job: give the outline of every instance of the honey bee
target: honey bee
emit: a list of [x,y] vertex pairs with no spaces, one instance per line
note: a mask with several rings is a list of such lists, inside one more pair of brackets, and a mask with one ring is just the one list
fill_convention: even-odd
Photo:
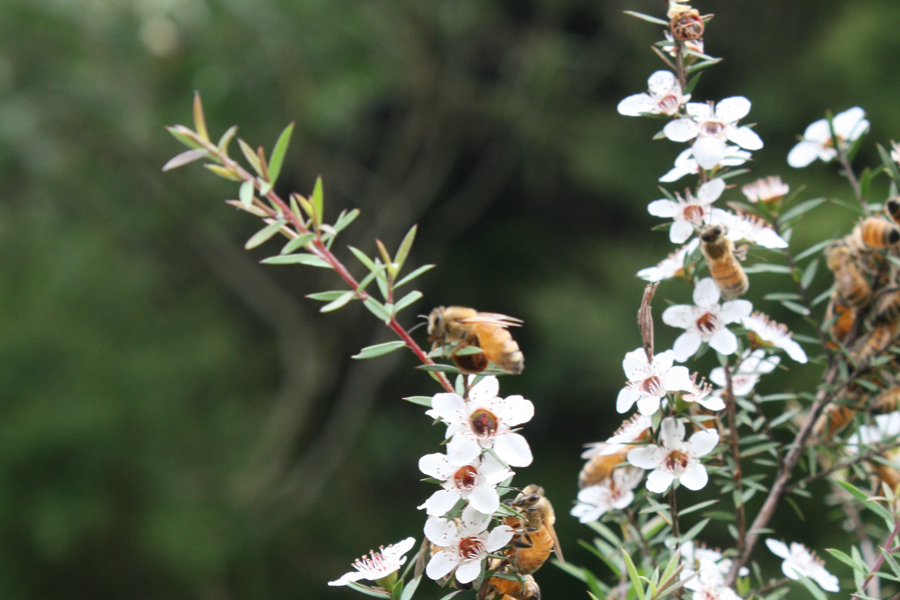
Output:
[[892,412],[896,410],[900,407],[900,386],[893,386],[881,392],[869,401],[868,409],[872,412],[878,414],[883,414]]
[[813,433],[823,441],[829,440],[831,436],[846,427],[864,403],[864,397],[862,389],[857,386],[851,386],[838,398],[827,405],[814,424]]
[[[485,370],[490,362],[494,363],[497,367],[511,374],[520,374],[524,367],[524,357],[518,345],[507,330],[508,327],[520,326],[522,321],[502,314],[477,312],[473,309],[457,306],[435,308],[428,316],[428,327],[429,341],[434,343],[433,350],[439,345],[457,344],[451,356],[455,365],[463,372],[476,374]],[[462,355],[455,354],[467,346],[473,346],[481,349],[481,353]]]
[[611,476],[615,467],[625,461],[628,451],[633,447],[629,446],[623,446],[622,449],[614,453],[605,455],[596,454],[591,456],[579,474],[578,481],[579,489],[595,485]]
[[867,364],[870,359],[884,351],[894,340],[898,327],[898,322],[892,322],[882,321],[875,326],[861,342],[860,346],[854,356],[857,364],[861,366]]
[[514,500],[508,502],[509,506],[521,513],[522,517],[505,517],[505,523],[516,531],[507,557],[514,572],[521,574],[531,574],[540,568],[548,558],[551,551],[555,551],[560,561],[564,561],[558,539],[554,528],[555,516],[553,508],[540,486],[530,485],[522,490]]
[[[477,595],[477,600],[493,600],[499,596],[503,600],[541,600],[541,591],[532,574],[518,575],[514,578],[510,578],[505,568],[502,572],[508,577],[502,577],[495,575],[485,580],[479,589]],[[497,568],[501,562],[496,558],[488,567],[492,570]]]
[[872,248],[884,248],[896,245],[900,240],[900,229],[895,224],[879,218],[873,217],[869,217],[864,220],[858,225],[860,237],[866,245]]
[[851,308],[858,308],[871,302],[872,294],[871,286],[856,264],[854,256],[850,249],[846,244],[839,242],[831,245],[827,251],[827,266],[833,272],[835,279],[835,288],[841,302]]
[[857,310],[848,306],[842,302],[839,294],[835,291],[832,295],[826,311],[825,322],[831,322],[829,329],[830,334],[833,340],[838,343],[842,343],[846,338],[856,318]]
[[896,223],[900,224],[900,197],[895,197],[887,200],[885,206],[887,211]]
[[875,320],[878,322],[897,322],[900,318],[900,288],[887,291],[880,296],[875,306]]
[[742,267],[735,256],[735,249],[733,241],[726,237],[726,231],[723,225],[716,224],[704,226],[700,233],[701,244],[700,248],[707,261],[711,276],[719,288],[726,297],[733,298],[743,295],[749,289],[749,280]]

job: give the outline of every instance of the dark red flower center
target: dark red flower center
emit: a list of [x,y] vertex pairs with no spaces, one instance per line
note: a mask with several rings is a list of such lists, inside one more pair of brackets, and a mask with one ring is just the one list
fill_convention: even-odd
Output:
[[658,100],[657,104],[659,109],[666,114],[673,114],[677,110],[680,105],[680,98],[674,94],[667,94]]
[[704,210],[702,206],[691,204],[686,207],[684,211],[684,216],[686,221],[697,223],[701,222],[702,218],[704,215]]
[[704,121],[699,126],[700,133],[705,136],[718,137],[722,137],[725,127],[723,123],[716,121]]
[[495,435],[498,429],[499,421],[495,415],[489,411],[484,409],[478,409],[470,415],[470,426],[475,435],[480,438],[489,438]]
[[663,393],[663,389],[661,381],[658,377],[654,376],[647,379],[642,383],[641,387],[642,393],[652,396],[661,396]]
[[455,486],[461,490],[470,490],[475,487],[477,480],[477,469],[470,465],[462,467],[455,472],[453,478]]
[[688,465],[688,457],[683,451],[674,450],[669,452],[665,460],[665,465],[667,470],[675,472],[684,471]]
[[461,540],[459,548],[460,557],[464,559],[476,559],[485,553],[483,541],[478,536],[473,536]]
[[696,324],[698,329],[702,334],[707,335],[713,334],[718,329],[718,316],[710,312],[709,311],[696,320]]

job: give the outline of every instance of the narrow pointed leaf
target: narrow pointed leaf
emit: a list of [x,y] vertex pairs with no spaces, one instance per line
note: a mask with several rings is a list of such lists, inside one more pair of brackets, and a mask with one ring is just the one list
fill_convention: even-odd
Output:
[[826,201],[826,198],[815,198],[803,202],[789,209],[781,216],[780,220],[782,223],[786,223],[815,208],[822,204]]
[[397,302],[394,307],[394,314],[398,313],[402,310],[418,300],[423,296],[421,292],[417,291],[412,291]]
[[311,199],[315,212],[315,220],[317,225],[321,225],[322,221],[324,205],[324,197],[322,177],[318,176],[316,181]]
[[402,241],[395,256],[394,261],[396,264],[396,268],[398,272],[401,270],[410,251],[416,235],[417,229],[417,225],[413,225]]
[[228,147],[235,136],[238,129],[237,125],[233,125],[223,134],[219,141],[217,145],[221,154],[227,157],[228,155]]
[[373,298],[369,297],[364,302],[364,304],[369,311],[382,321],[389,322],[391,318],[390,314],[385,309],[383,305]]
[[360,209],[354,209],[348,212],[343,211],[333,226],[335,233],[338,233],[348,226],[360,215]]
[[820,242],[814,245],[795,256],[795,260],[798,261],[802,260],[811,255],[819,252],[825,248],[832,243],[832,239],[828,239]]
[[379,270],[375,265],[375,263],[364,253],[356,248],[352,246],[347,246],[351,251],[357,258],[361,262],[371,271],[375,271]]
[[642,581],[634,564],[629,554],[622,548],[621,552],[624,558],[629,578],[631,581],[632,587],[637,595],[638,600],[645,600],[645,594]]
[[219,165],[211,164],[204,164],[205,169],[206,168],[218,176],[227,179],[231,181],[242,181],[241,178],[229,170]]
[[808,289],[815,277],[818,267],[819,263],[819,259],[815,259],[811,261],[804,272],[800,282],[802,288]]
[[196,133],[186,127],[179,125],[166,127],[167,131],[180,142],[187,146],[196,149],[204,148]]
[[352,300],[356,298],[356,294],[352,291],[348,291],[338,298],[321,308],[320,312],[324,313],[336,310],[342,307]]
[[347,586],[366,595],[378,598],[385,598],[389,599],[391,598],[390,594],[383,590],[376,590],[367,586],[360,584],[357,582],[348,582]]
[[203,112],[202,104],[199,92],[195,92],[193,107],[194,122],[196,131],[204,141],[210,142],[210,140]]
[[163,166],[162,171],[166,172],[204,158],[208,156],[208,152],[203,149],[193,149],[181,153],[171,159]]
[[315,238],[315,234],[311,233],[305,233],[307,234],[302,234],[288,242],[280,252],[282,254],[289,254],[308,244],[310,242]]
[[262,175],[262,168],[259,162],[259,160],[256,154],[250,146],[240,138],[238,138],[238,142],[244,156],[247,161],[258,175]]
[[239,194],[240,201],[244,207],[250,207],[253,203],[255,189],[253,181],[244,181],[240,187]]
[[273,150],[268,166],[269,180],[273,183],[277,180],[279,175],[295,124],[293,121],[280,135]]
[[400,596],[399,600],[411,600],[421,580],[421,576],[420,576],[413,579],[409,584],[405,586]]
[[279,219],[256,233],[248,240],[244,246],[246,250],[252,249],[264,243],[278,233],[281,228],[287,221]]
[[372,358],[384,355],[397,350],[405,346],[405,342],[401,341],[393,341],[385,343],[371,346],[362,349],[357,355],[353,355],[351,358],[359,360]]
[[412,272],[400,280],[399,282],[395,283],[394,288],[395,290],[405,284],[411,281],[419,276],[437,266],[433,264],[427,264],[429,265],[424,265],[416,269]]
[[309,294],[304,297],[314,300],[331,302],[336,299],[345,293],[345,291],[336,290],[332,291],[329,291]]
[[318,256],[312,254],[302,253],[296,254],[280,255],[269,257],[260,262],[266,264],[282,265],[291,264],[303,264],[305,265],[331,269],[332,265]]
[[817,600],[828,600],[826,595],[822,591],[812,580],[797,572],[799,579],[803,585],[813,596]]
[[622,12],[626,14],[645,21],[669,28],[669,23],[661,19],[642,13],[634,11],[627,10]]
[[409,402],[430,408],[432,407],[432,397],[426,396],[412,396],[403,398],[403,400],[409,401]]
[[892,160],[887,150],[880,144],[876,144],[880,156],[883,162],[886,171],[894,181],[900,181],[900,169],[898,169],[898,165]]

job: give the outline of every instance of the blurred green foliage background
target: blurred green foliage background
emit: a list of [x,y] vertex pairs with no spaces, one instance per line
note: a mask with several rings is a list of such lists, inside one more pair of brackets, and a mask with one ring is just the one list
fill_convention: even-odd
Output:
[[[190,122],[191,93],[200,90],[214,137],[236,122],[241,138],[270,147],[288,121],[298,124],[277,191],[309,193],[317,173],[324,176],[328,219],[347,206],[364,211],[341,241],[373,254],[375,236],[394,248],[413,222],[421,227],[411,261],[440,265],[417,282],[426,297],[407,314],[406,327],[436,305],[460,304],[522,317],[527,325],[516,335],[528,360],[523,376],[501,381],[503,394],[521,393],[536,403],[537,417],[524,428],[536,458],[516,483],[540,482],[556,505],[566,558],[607,574],[575,541],[591,535],[566,514],[575,496],[581,444],[607,437],[620,423],[613,401],[623,381],[621,356],[641,344],[634,318],[644,284],[633,275],[673,250],[645,209],[681,147],[650,139],[662,122],[618,116],[617,101],[645,89],[647,76],[662,65],[648,47],[662,35],[658,27],[622,15],[625,8],[662,15],[662,0],[0,0],[0,177],[0,390],[0,594],[5,598],[177,599],[352,598],[353,591],[325,586],[368,549],[420,534],[425,515],[415,509],[434,489],[418,480],[417,457],[436,450],[444,431],[400,397],[439,391],[407,352],[360,363],[347,358],[361,347],[391,338],[358,304],[324,316],[302,295],[338,286],[334,274],[316,269],[257,265],[275,245],[248,253],[240,248],[259,223],[221,203],[238,189],[195,166],[164,175],[159,168],[181,149],[162,126]],[[786,167],[786,153],[808,122],[858,104],[867,110],[873,128],[856,164],[876,164],[875,143],[900,138],[899,5],[895,0],[708,0],[695,5],[716,15],[706,33],[707,52],[726,60],[702,76],[695,101],[745,94],[754,103],[749,118],[766,143],[738,184],[777,173],[806,197],[851,195],[834,167],[818,163],[801,172]],[[836,516],[810,500],[804,524],[785,506],[779,523],[814,547],[848,543]],[[850,228],[851,213],[827,204],[803,220],[791,243],[798,250]],[[749,297],[762,310],[808,334],[810,328],[761,294],[790,287],[787,278],[754,276]],[[537,575],[546,598],[584,598],[584,586],[549,565]],[[792,368],[763,382],[762,392],[811,388],[821,368]],[[655,309],[690,297],[685,283],[663,285]],[[677,332],[658,324],[657,347],[668,348]],[[695,367],[706,374],[715,358],[707,354]],[[422,597],[440,597],[434,585],[422,585]],[[883,180],[870,200],[884,200]],[[814,292],[830,284],[821,272]]]

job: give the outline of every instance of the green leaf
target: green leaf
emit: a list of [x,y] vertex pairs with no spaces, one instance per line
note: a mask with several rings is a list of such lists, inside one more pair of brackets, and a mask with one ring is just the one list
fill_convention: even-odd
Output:
[[780,303],[786,308],[802,316],[807,316],[811,313],[807,308],[799,304],[789,301],[781,301]]
[[391,321],[391,315],[386,310],[382,304],[370,296],[363,303],[366,308],[379,319],[387,323]]
[[880,144],[876,144],[878,151],[884,165],[886,171],[891,178],[895,181],[900,181],[900,169],[898,169],[898,165],[892,160],[887,150]]
[[305,233],[307,234],[302,234],[288,242],[282,249],[280,253],[283,254],[289,254],[305,246],[315,238],[315,234],[311,233]]
[[691,540],[695,538],[706,527],[710,521],[710,518],[705,518],[699,522],[686,533],[681,536],[681,540]]
[[385,343],[371,346],[364,348],[356,355],[351,356],[351,358],[359,360],[372,358],[384,355],[395,351],[406,346],[406,343],[402,341],[393,341]]
[[183,144],[191,148],[198,149],[204,148],[196,133],[186,127],[179,125],[166,127],[170,134]]
[[637,594],[638,600],[645,600],[645,594],[641,578],[629,554],[622,548],[621,552],[624,558],[628,574],[635,592]]
[[422,293],[418,291],[412,291],[397,302],[394,307],[393,313],[396,314],[411,304],[417,301],[422,297]]
[[785,224],[826,202],[826,198],[821,197],[804,201],[796,205],[782,214],[780,221]]
[[819,263],[819,259],[815,259],[809,263],[802,276],[800,282],[801,287],[804,289],[808,289],[815,277]]
[[399,600],[411,600],[421,580],[421,575],[415,578],[407,585],[406,585],[401,594]]
[[260,196],[265,196],[272,190],[273,184],[269,181],[261,181],[260,183],[259,192]]
[[703,509],[716,504],[720,501],[715,499],[699,503],[688,508],[679,511],[679,516],[683,516],[692,512]]
[[417,230],[417,225],[413,225],[402,241],[394,258],[395,265],[398,272],[401,270],[412,246]]
[[244,181],[241,185],[239,191],[239,197],[242,205],[246,208],[250,207],[253,203],[255,190],[254,183],[251,179],[250,181]]
[[832,239],[827,239],[817,243],[803,251],[796,256],[795,257],[795,261],[800,261],[811,255],[819,252],[823,250],[832,243]]
[[801,300],[802,298],[800,294],[794,293],[787,293],[779,292],[777,293],[770,293],[763,296],[764,300],[776,301],[789,300]]
[[360,215],[360,209],[354,209],[350,211],[342,211],[337,220],[333,226],[335,233],[338,233],[348,226]]
[[235,124],[226,130],[226,131],[221,137],[217,145],[220,153],[224,156],[228,157],[228,147],[236,134],[238,128]]
[[246,250],[252,249],[264,243],[278,233],[282,227],[287,223],[284,219],[279,219],[260,230],[249,239],[244,246]]
[[800,573],[795,573],[798,575],[799,579],[806,589],[813,595],[816,600],[828,600],[826,596],[818,586],[811,580]]
[[346,293],[345,291],[328,291],[322,292],[309,294],[305,296],[306,298],[319,301],[325,301],[329,302],[334,300]]
[[378,598],[391,598],[390,594],[385,591],[377,591],[373,589],[358,583],[359,582],[348,582],[347,586],[353,589],[366,595]]
[[316,224],[321,225],[323,217],[324,198],[322,177],[318,176],[316,180],[311,198],[312,203],[315,211],[314,220]]
[[358,284],[357,291],[363,291],[383,270],[385,266],[379,266],[376,270],[371,272]]
[[412,396],[403,398],[403,400],[409,401],[409,402],[430,408],[432,407],[432,397],[426,396]]
[[203,140],[209,141],[209,137],[204,115],[203,112],[201,98],[199,92],[195,91],[195,94],[193,104],[193,114],[195,127],[196,131]]
[[693,91],[700,79],[703,73],[699,73],[693,77],[688,81],[684,91],[685,95],[689,94]]
[[263,171],[258,156],[249,145],[238,137],[238,142],[244,156],[247,161],[256,172],[260,177],[263,173]]
[[352,300],[356,299],[356,293],[353,291],[348,291],[338,298],[321,308],[319,312],[323,313],[330,312],[338,309],[342,307]]
[[686,75],[689,76],[701,70],[717,64],[721,61],[718,60],[706,60],[694,64],[686,69]]
[[669,23],[661,19],[642,13],[634,11],[627,10],[622,12],[626,14],[645,21],[669,28]]
[[792,270],[787,266],[768,263],[757,263],[757,264],[745,267],[744,268],[745,273],[757,273],[766,272],[784,274],[792,274]]
[[205,158],[209,156],[208,152],[204,149],[193,149],[181,153],[172,158],[163,166],[162,171],[166,172]]
[[866,572],[868,571],[867,567],[863,563],[855,561],[855,560],[846,554],[836,549],[825,549],[829,554],[851,567],[852,569]]
[[422,274],[435,267],[436,265],[432,264],[428,264],[420,267],[416,269],[412,272],[400,280],[399,282],[395,283],[394,288],[395,290],[405,284],[411,281],[416,278]]
[[446,595],[439,600],[449,600],[455,596],[463,591],[464,590],[456,590]]
[[883,547],[879,547],[880,550],[886,561],[896,577],[900,577],[900,564],[898,564],[895,558]]
[[375,263],[364,253],[356,248],[352,246],[347,246],[351,251],[369,270],[374,272],[383,269],[383,267],[380,268],[376,267]]
[[266,264],[282,265],[291,264],[301,264],[329,269],[333,268],[331,264],[319,257],[311,254],[302,253],[297,254],[279,255],[266,258],[260,262]]
[[269,181],[273,183],[277,181],[290,140],[295,125],[292,121],[286,129],[282,132],[277,141],[269,161],[268,169]]

